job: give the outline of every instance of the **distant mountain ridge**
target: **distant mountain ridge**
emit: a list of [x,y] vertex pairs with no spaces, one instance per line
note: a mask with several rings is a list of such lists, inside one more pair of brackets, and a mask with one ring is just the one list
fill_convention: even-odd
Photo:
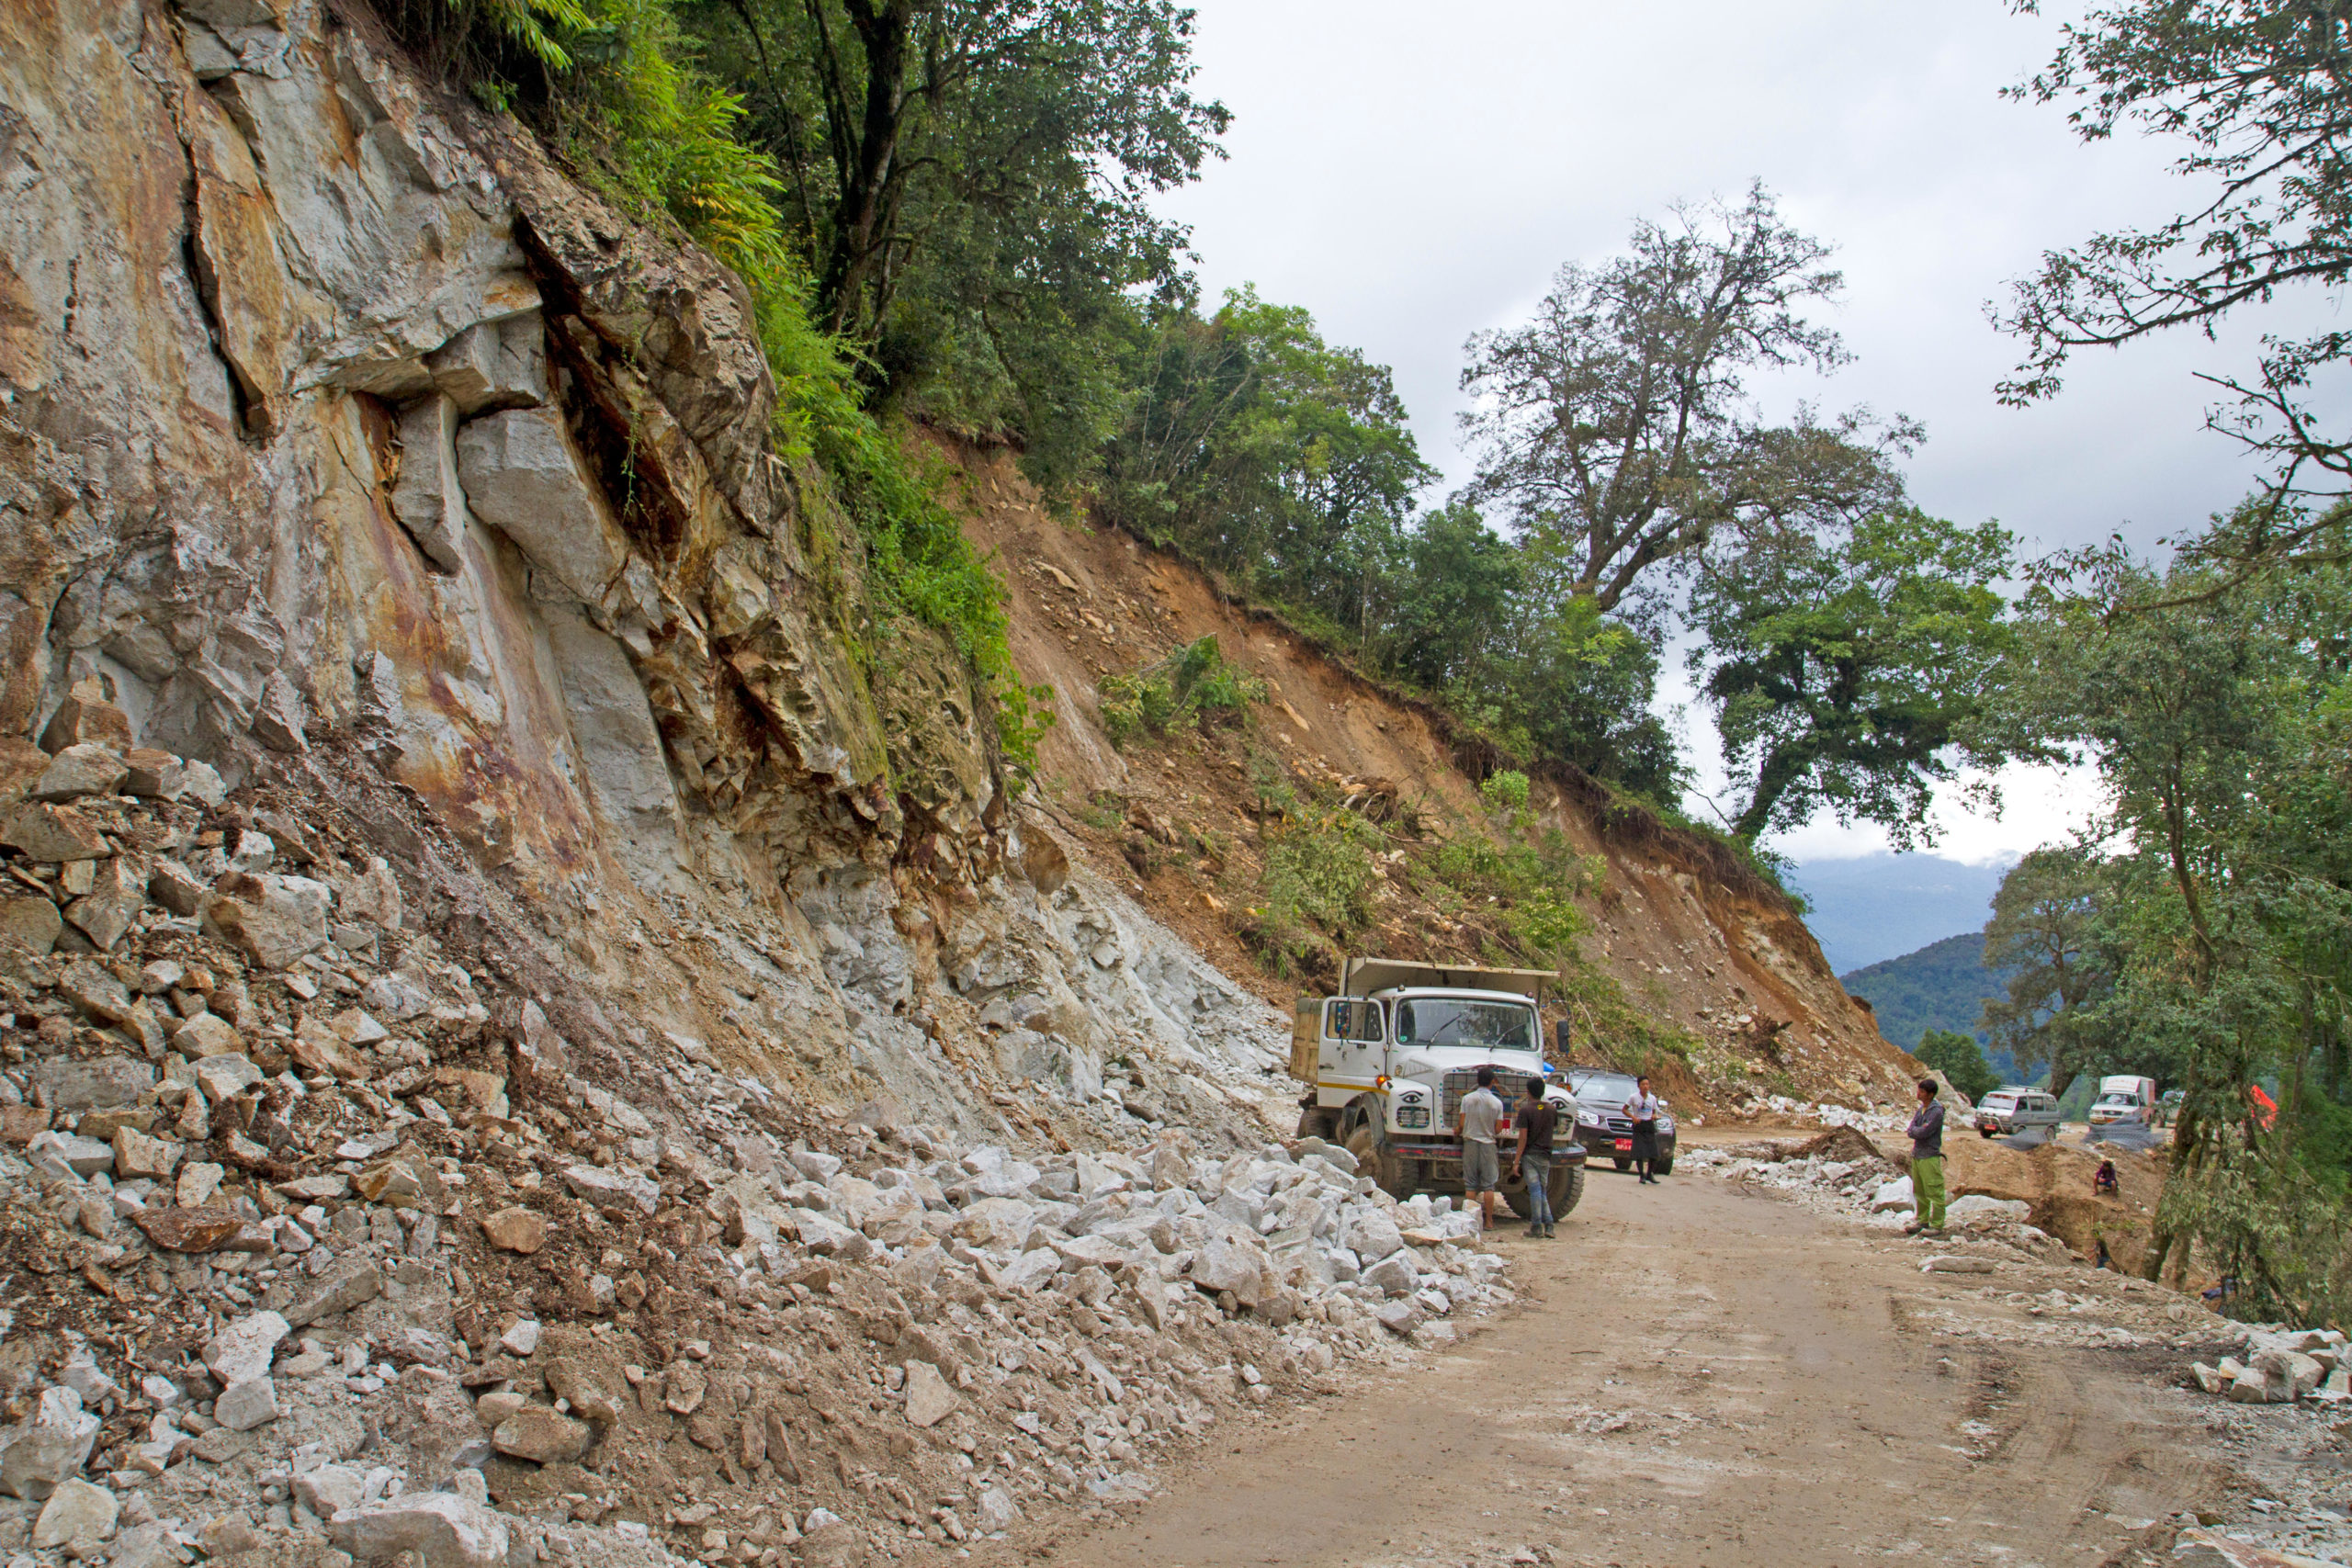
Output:
[[1806,920],[1833,968],[1841,972],[1895,959],[1953,934],[1981,930],[2004,874],[2003,866],[1973,864],[1930,854],[1878,852],[1856,857],[1809,862],[1797,866],[1791,879],[1812,906]]
[[[1983,1043],[1986,1038],[1979,1026],[1983,1001],[2002,993],[2005,977],[1984,965],[1984,932],[1975,931],[1942,939],[1904,955],[1849,971],[1839,977],[1849,992],[1871,1001],[1884,1038],[1905,1050],[1914,1049],[1928,1028],[1943,1029],[1971,1035]],[[1997,1074],[2011,1076],[2015,1069],[2007,1054],[1986,1053]]]

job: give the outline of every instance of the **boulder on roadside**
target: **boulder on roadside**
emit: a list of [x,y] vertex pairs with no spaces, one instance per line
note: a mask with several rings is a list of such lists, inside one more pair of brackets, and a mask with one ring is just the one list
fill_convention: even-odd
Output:
[[908,1421],[915,1427],[926,1428],[935,1425],[956,1410],[960,1401],[937,1369],[927,1361],[910,1360],[905,1363],[905,1412]]
[[2027,1223],[2030,1219],[2031,1206],[2023,1201],[2003,1200],[1981,1194],[1973,1194],[1952,1200],[1947,1206],[1947,1223],[1953,1225],[1967,1225],[1979,1223]]
[[1400,1248],[1363,1271],[1363,1281],[1377,1287],[1391,1298],[1409,1295],[1419,1288],[1419,1274]]
[[184,1152],[184,1145],[147,1135],[128,1125],[116,1127],[113,1138],[113,1171],[117,1179],[148,1179],[160,1180],[172,1176]]
[[120,753],[94,743],[85,742],[58,750],[27,794],[31,800],[62,804],[93,795],[108,795],[118,793],[127,779],[128,769]]
[[111,1144],[52,1130],[37,1133],[28,1143],[25,1153],[28,1163],[37,1170],[51,1178],[84,1179],[113,1167],[116,1155]]
[[0,897],[0,942],[15,941],[38,955],[51,953],[63,930],[63,919],[52,899],[36,896]]
[[369,1077],[369,1066],[363,1056],[353,1051],[323,1025],[310,1018],[301,1019],[286,1048],[289,1057],[302,1069],[356,1083]]
[[426,1568],[505,1568],[513,1538],[506,1519],[486,1505],[451,1493],[404,1493],[398,1497],[382,1498],[335,1513],[327,1529],[333,1542],[362,1564],[388,1564],[406,1551],[417,1552]]
[[6,1451],[0,1451],[0,1492],[31,1501],[46,1501],[61,1483],[78,1476],[91,1451],[101,1424],[98,1415],[85,1411],[79,1393],[62,1385],[44,1390],[27,1419],[0,1434],[6,1438]]
[[547,1243],[548,1227],[545,1216],[530,1209],[515,1206],[488,1215],[480,1222],[486,1240],[493,1247],[526,1256],[538,1253]]
[[586,1454],[594,1435],[587,1423],[573,1419],[548,1405],[526,1404],[499,1423],[492,1434],[492,1444],[501,1453],[543,1464],[575,1461]]
[[132,741],[130,724],[125,710],[101,698],[99,682],[93,677],[76,683],[76,690],[62,703],[40,735],[39,744],[43,751],[54,756],[80,744],[96,744],[119,753],[130,750]]
[[30,1544],[40,1551],[64,1547],[74,1555],[85,1557],[114,1535],[120,1507],[112,1491],[76,1478],[62,1481],[49,1496],[33,1527]]
[[277,1346],[288,1335],[291,1326],[286,1317],[276,1312],[265,1311],[241,1318],[219,1330],[203,1348],[202,1360],[224,1386],[263,1377],[270,1371]]
[[28,802],[0,819],[0,845],[16,848],[33,861],[66,863],[101,859],[114,855],[114,849],[96,822],[72,806]]
[[136,1210],[130,1218],[154,1246],[168,1251],[188,1254],[205,1254],[225,1247],[241,1231],[244,1223],[237,1212],[225,1203],[209,1203],[197,1207],[152,1207]]
[[234,1432],[243,1432],[275,1420],[279,1413],[273,1379],[266,1375],[230,1384],[216,1399],[213,1418],[222,1427]]
[[219,881],[205,906],[205,925],[213,933],[244,951],[267,969],[285,970],[329,941],[328,918],[334,894],[326,885],[305,877],[234,871]]
[[2287,1403],[2315,1391],[2326,1376],[2325,1370],[2315,1358],[2297,1351],[2286,1350],[2265,1350],[2254,1356],[2252,1367],[2265,1377],[2267,1391],[2273,1402]]
[[580,1165],[567,1168],[562,1174],[567,1186],[584,1201],[601,1207],[632,1206],[650,1217],[658,1207],[660,1193],[658,1186],[649,1179],[594,1166]]

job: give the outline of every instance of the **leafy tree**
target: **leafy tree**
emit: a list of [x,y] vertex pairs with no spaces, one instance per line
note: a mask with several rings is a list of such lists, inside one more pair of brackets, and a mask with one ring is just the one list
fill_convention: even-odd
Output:
[[1385,593],[1385,632],[1377,651],[1385,669],[1430,692],[1495,693],[1507,679],[1503,641],[1514,622],[1527,581],[1523,553],[1487,527],[1474,507],[1459,502],[1423,513],[1403,545],[1404,560]]
[[1191,93],[1193,13],[1166,0],[690,0],[681,13],[703,44],[706,64],[743,97],[752,142],[771,155],[784,181],[783,207],[810,257],[820,324],[861,347],[879,390],[985,434],[1016,433],[1031,446],[1032,472],[1057,483],[1076,482],[1117,423],[1119,345],[1134,325],[1133,290],[1183,294],[1184,232],[1151,211],[1152,197],[1194,178],[1229,120],[1225,108]]
[[[2055,395],[2070,355],[2184,327],[2211,334],[2222,318],[2301,286],[2339,289],[2352,276],[2352,13],[2337,0],[2129,0],[2067,25],[2052,62],[2010,96],[2037,102],[2072,101],[2071,124],[2085,141],[2106,141],[2130,126],[2183,147],[2173,165],[2198,191],[2191,209],[2150,227],[2116,230],[2045,255],[2040,272],[2017,283],[1999,324],[2025,339],[2025,361],[1999,392],[2016,404]],[[2259,451],[2274,465],[2271,490],[2239,523],[2201,541],[2204,552],[2245,561],[2306,549],[2326,530],[2325,519],[2293,504],[2301,494],[2340,493],[2352,475],[2352,438],[2339,412],[2312,406],[2312,380],[2352,352],[2352,330],[2331,327],[2296,336],[2269,336],[2250,372],[2205,377],[2236,400],[2209,414],[2209,423]]]
[[1205,322],[1182,310],[1166,311],[1152,342],[1136,355],[1134,412],[1108,458],[1107,505],[1139,534],[1176,547],[1248,588],[1317,616],[1363,648],[1374,634],[1385,577],[1396,570],[1417,493],[1436,476],[1420,457],[1387,367],[1368,363],[1358,351],[1327,344],[1305,310],[1269,303],[1246,288],[1228,293],[1217,314]]
[[1860,412],[1822,423],[1808,410],[1788,425],[1761,424],[1747,409],[1745,376],[1755,368],[1836,367],[1848,357],[1836,333],[1805,321],[1804,308],[1837,293],[1841,276],[1824,266],[1829,247],[1786,226],[1760,185],[1738,206],[1677,207],[1667,224],[1637,223],[1626,254],[1595,266],[1564,265],[1531,323],[1474,335],[1461,384],[1476,400],[1464,425],[1484,446],[1471,496],[1505,504],[1541,565],[1547,592],[1589,596],[1603,610],[1660,606],[1655,570],[1696,553],[1724,531],[1814,533],[1894,504],[1903,490],[1892,460],[1917,440],[1918,427],[1902,419],[1882,428]]
[[[2046,565],[2027,602],[2031,653],[2015,696],[2032,721],[2081,746],[2108,788],[2108,856],[2085,869],[2103,883],[2094,935],[2112,980],[2082,1009],[2082,1026],[2105,1037],[2108,1055],[2169,1066],[2187,1094],[2146,1269],[2185,1271],[2192,1245],[2204,1263],[2245,1283],[2240,1310],[2310,1320],[2352,1305],[2352,1208],[2346,1208],[2345,1044],[2352,1017],[2352,816],[2345,773],[2352,599],[2340,529],[2314,536],[2303,564],[2214,567],[2207,551],[2187,550],[2161,570],[2112,546]],[[2277,1087],[2277,1118],[2256,1115],[2252,1088]]]
[[2006,973],[2005,995],[1984,1001],[1983,1024],[1996,1046],[2007,1050],[2022,1073],[2049,1070],[2051,1093],[2058,1097],[2109,1042],[2093,1006],[2113,987],[2117,962],[2105,931],[2115,878],[2100,858],[2075,850],[2042,848],[2027,854],[2003,878],[1984,935],[1984,967]]
[[1650,709],[1659,666],[1659,652],[1652,638],[1600,611],[1591,599],[1578,595],[1560,600],[1532,594],[1522,600],[1516,624],[1508,628],[1510,655],[1503,667],[1507,676],[1495,698],[1507,734],[1524,737],[1523,749],[1570,762],[1591,775],[1671,807],[1680,796],[1686,772],[1671,734]]
[[1929,1068],[1940,1073],[1962,1093],[1973,1102],[2000,1086],[1977,1041],[1970,1035],[1949,1030],[1928,1029],[1912,1054]]
[[2013,638],[1996,584],[2009,570],[2011,536],[1993,523],[1964,529],[1907,507],[1865,518],[1845,536],[1783,535],[1720,557],[1703,569],[1691,597],[1690,617],[1706,637],[1690,660],[1715,712],[1727,763],[1747,776],[1747,795],[1733,830],[1751,842],[1773,829],[1799,825],[1826,805],[1843,821],[1874,820],[1904,842],[1931,836],[1928,817],[1937,786],[1951,782],[1960,762],[1991,766],[2006,753],[1981,723],[1989,689]]

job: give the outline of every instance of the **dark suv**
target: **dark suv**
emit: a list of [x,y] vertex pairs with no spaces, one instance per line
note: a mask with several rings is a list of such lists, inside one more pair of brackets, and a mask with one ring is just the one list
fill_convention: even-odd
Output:
[[[1575,1135],[1591,1159],[1611,1158],[1620,1171],[1630,1168],[1633,1162],[1633,1123],[1621,1108],[1636,1093],[1636,1078],[1629,1074],[1589,1067],[1569,1069],[1568,1086],[1577,1101]],[[1657,1124],[1655,1175],[1671,1174],[1676,1145],[1675,1126],[1670,1111],[1662,1111]]]

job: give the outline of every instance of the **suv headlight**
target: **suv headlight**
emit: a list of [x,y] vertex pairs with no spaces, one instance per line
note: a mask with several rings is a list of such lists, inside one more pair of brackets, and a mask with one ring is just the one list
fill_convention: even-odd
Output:
[[1601,1115],[1598,1112],[1579,1107],[1576,1114],[1577,1123],[1580,1126],[1598,1128],[1605,1127],[1605,1122]]

